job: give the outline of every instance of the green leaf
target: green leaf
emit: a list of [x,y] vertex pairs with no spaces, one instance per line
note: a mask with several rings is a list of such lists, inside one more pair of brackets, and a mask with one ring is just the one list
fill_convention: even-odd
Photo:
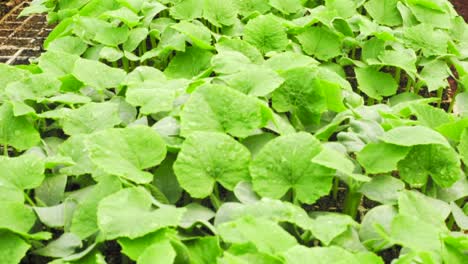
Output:
[[417,57],[415,53],[412,49],[402,49],[398,50],[384,50],[384,52],[378,56],[381,63],[371,63],[374,64],[398,67],[402,69],[413,79],[417,73],[416,65]]
[[201,223],[207,225],[211,225],[208,221],[212,219],[213,218],[215,214],[212,210],[201,205],[196,203],[191,203],[184,207],[186,210],[181,221],[180,226],[181,227],[183,228],[188,229],[199,223]]
[[148,234],[144,236],[133,239],[130,239],[126,237],[118,238],[118,242],[122,248],[122,252],[126,255],[131,259],[136,261],[148,247],[152,246],[150,245],[161,243],[170,239],[171,237],[176,235],[176,231],[168,228],[164,228]]
[[141,42],[145,41],[149,34],[148,29],[141,27],[137,27],[139,28],[132,29],[130,32],[128,40],[123,44],[123,49],[130,52],[134,51],[140,44]]
[[185,105],[181,113],[181,135],[186,136],[196,131],[203,131],[224,132],[236,137],[247,137],[256,129],[265,126],[270,114],[270,110],[260,101],[228,87],[217,85],[206,85],[197,89],[192,95]]
[[9,103],[5,103],[0,106],[0,144],[12,146],[18,150],[25,150],[30,148],[36,145],[40,142],[40,137],[39,133],[35,128],[33,124],[28,117],[24,116],[14,116],[13,109],[12,105]]
[[300,133],[281,136],[268,142],[257,155],[251,164],[250,169],[254,190],[262,196],[274,198],[278,199],[282,197],[291,189],[294,195],[295,199],[304,203],[311,204],[321,197],[329,193],[331,188],[334,171],[320,165],[316,164],[311,161],[321,150],[320,142],[311,135],[307,133],[302,132]]
[[25,154],[18,157],[11,158],[0,156],[0,186],[6,186],[13,187],[17,188],[21,190],[28,189],[32,189],[40,186],[45,177],[44,175],[45,165],[43,160],[37,156],[33,154]]
[[[403,35],[406,45],[410,47],[416,51],[421,50],[425,57],[438,56],[447,54],[448,43],[450,39],[449,35],[443,30],[435,29],[431,26],[426,24],[421,24],[414,26],[410,27],[406,27]],[[437,75],[444,74],[443,70]]]
[[202,49],[210,50],[214,48],[211,45],[211,31],[202,24],[184,21],[182,21],[177,24],[173,25],[172,28],[186,35],[192,42],[196,46]]
[[207,19],[210,23],[217,27],[231,26],[235,23],[237,15],[236,5],[235,7],[233,0],[204,0],[203,18]]
[[307,68],[296,68],[283,73],[282,76],[286,81],[272,94],[273,108],[279,112],[288,112],[290,111],[296,115],[305,123],[316,123],[321,114],[327,110],[327,103],[324,90],[329,87],[327,87],[326,83],[316,78],[314,71]]
[[341,0],[325,0],[325,4],[328,9],[332,11],[335,11],[339,17],[348,18],[352,16],[356,13],[356,5],[355,1]]
[[311,214],[314,219],[313,224],[311,227],[311,231],[313,236],[321,241],[324,246],[328,246],[335,238],[346,231],[350,227],[356,225],[354,221],[351,217],[347,215],[334,213],[323,212]]
[[355,166],[353,162],[346,156],[342,153],[330,147],[325,146],[319,154],[312,159],[312,162],[323,166],[349,175],[353,173]]
[[88,47],[87,45],[81,38],[72,36],[63,36],[65,37],[58,38],[51,42],[47,48],[48,52],[42,55],[41,57],[45,56],[47,54],[51,51],[58,52],[62,52],[67,54],[71,54],[80,55],[84,53],[86,51]]
[[180,152],[174,165],[174,171],[181,186],[194,198],[203,198],[209,196],[213,191],[213,187],[217,181],[228,190],[232,190],[238,182],[245,180],[249,180],[249,174],[248,167],[250,160],[250,154],[247,148],[227,135],[215,132],[194,132],[184,141],[181,152]]
[[253,67],[252,63],[247,56],[240,52],[236,51],[221,51],[216,55],[214,56],[211,62],[214,71],[221,74],[232,74],[244,71],[246,67]]
[[381,173],[390,172],[397,169],[397,165],[400,160],[404,159],[411,149],[406,147],[390,144],[383,142],[379,142],[375,143],[371,142],[364,147],[357,155],[357,159],[361,165],[365,168],[366,172],[370,174],[377,174]]
[[151,210],[153,197],[143,188],[138,187],[124,189],[109,196],[100,201],[98,207],[97,216],[99,228],[108,240],[114,239],[120,237],[127,237],[131,239],[137,238],[165,227],[173,226],[177,226],[185,210],[176,208],[171,206],[165,206],[155,210]]
[[258,49],[254,47],[254,46],[243,40],[237,39],[235,38],[231,39],[224,37],[223,37],[217,42],[216,46],[216,50],[220,53],[228,51],[235,51],[243,53],[246,56],[253,62],[259,64],[260,64],[264,61],[263,56]]
[[442,201],[424,195],[424,194],[414,191],[402,191],[398,200],[399,214],[415,217],[421,220],[420,221],[428,223],[441,228],[445,228],[445,221],[449,215],[451,210],[449,204]]
[[88,139],[87,135],[79,134],[81,135],[76,135],[69,138],[64,143],[60,145],[59,149],[59,153],[64,156],[69,157],[75,162],[75,165],[69,166],[70,167],[61,168],[60,172],[72,175],[80,175],[93,173],[96,169],[96,165],[91,161],[89,150],[86,142]]
[[286,71],[294,69],[294,68],[311,67],[318,65],[317,61],[311,57],[306,55],[294,52],[286,51],[287,52],[278,53],[273,56],[266,61],[265,65],[280,73]]
[[173,165],[176,159],[174,155],[168,155],[164,161],[159,165],[157,169],[153,171],[154,177],[152,184],[156,186],[161,191],[171,204],[175,204],[179,200],[182,195],[182,189],[179,184],[179,183],[173,170]]
[[465,165],[468,164],[468,129],[464,129],[462,133],[458,147],[457,147],[460,154],[460,156],[462,160]]
[[139,183],[150,183],[154,176],[150,173],[142,170],[153,167],[161,163],[164,159],[166,155],[166,147],[164,142],[157,132],[148,127],[140,126],[136,126],[123,129],[111,129],[91,134],[87,143],[92,162],[99,168],[105,172],[114,175]]
[[244,17],[249,17],[253,14],[264,14],[270,11],[271,7],[269,4],[269,0],[251,0],[247,1],[243,0],[236,0],[234,1],[239,10],[239,14]]
[[301,2],[304,2],[300,0],[269,0],[269,3],[272,7],[286,15],[299,12],[303,7]]
[[17,81],[21,81],[23,79],[28,76],[28,72],[24,70],[5,64],[1,63],[3,64],[0,64],[0,92],[4,92],[3,91],[9,83]]
[[378,61],[378,57],[385,51],[385,41],[374,37],[367,41],[366,41],[362,47],[362,54],[361,56],[363,61],[368,63],[376,61]]
[[274,254],[284,251],[296,245],[297,243],[296,239],[277,224],[271,221],[265,219],[249,217],[244,217],[232,222],[222,224],[217,227],[220,236],[225,242],[238,244],[251,243],[261,252]]
[[161,264],[172,263],[176,257],[176,252],[169,241],[160,241],[162,242],[155,243],[145,249],[145,251],[140,256],[137,261],[138,264]]
[[323,26],[319,27],[312,27],[307,29],[303,32],[297,36],[298,39],[303,48],[306,53],[324,61],[331,59],[340,55],[341,53],[341,40],[337,35],[327,28]]
[[109,88],[115,88],[119,86],[126,77],[126,72],[120,69],[112,68],[104,64],[97,61],[90,60],[84,59],[78,59],[75,63],[74,68],[72,72],[73,76],[85,84],[90,86],[96,89],[101,90]]
[[391,225],[394,218],[397,214],[397,210],[393,206],[389,205],[381,205],[373,208],[365,214],[362,220],[361,225],[359,232],[359,237],[366,247],[376,252],[390,247],[392,246],[391,242],[382,237],[381,231],[384,231],[386,233],[390,233],[391,229]]
[[298,246],[293,247],[284,253],[283,255],[286,261],[285,264],[297,264],[306,263],[311,260],[314,260],[314,263],[321,264],[327,264],[331,263],[342,264],[356,264],[360,263],[353,254],[339,247],[334,246],[328,247],[318,247],[308,248],[299,244]]
[[259,97],[268,95],[276,89],[282,84],[284,80],[277,73],[272,70],[265,67],[257,66],[252,65],[243,69],[242,71],[229,75],[220,77],[227,85],[246,94]]
[[211,59],[213,55],[211,52],[197,48],[198,47],[190,47],[192,48],[187,48],[185,52],[181,52],[177,53],[175,57],[171,61],[165,71],[166,76],[173,79],[182,78],[190,79],[198,75],[209,68],[210,66]]
[[39,219],[45,226],[56,228],[64,227],[68,219],[64,219],[69,216],[65,214],[69,213],[66,210],[70,211],[70,208],[74,208],[75,204],[73,201],[68,200],[58,205],[47,207],[35,207],[33,208]]
[[400,172],[400,177],[406,182],[415,187],[420,187],[427,183],[428,176],[431,176],[436,184],[442,187],[449,187],[452,185],[462,177],[460,170],[460,161],[456,152],[450,147],[442,145],[420,145],[412,148],[412,149],[406,157],[398,163],[398,168]]
[[57,258],[61,258],[69,256],[73,254],[77,248],[82,247],[82,242],[75,234],[71,233],[65,233],[58,238],[50,242],[44,247],[38,249],[33,252],[38,255]]
[[0,202],[0,208],[2,215],[0,218],[0,229],[5,229],[23,235],[27,234],[34,224],[36,220],[35,214],[31,208],[27,207],[22,203],[10,202]]
[[55,76],[60,77],[64,76],[72,72],[76,61],[80,58],[73,54],[67,53],[63,51],[53,51],[49,51],[41,55],[38,59],[38,65],[43,71]]
[[113,10],[108,11],[104,13],[100,16],[100,18],[109,19],[115,19],[119,20],[131,28],[137,26],[140,22],[141,17],[139,16],[134,12],[130,9],[126,7],[121,7],[121,8]]
[[419,104],[414,104],[410,106],[413,113],[421,124],[434,129],[440,126],[450,122],[455,121],[453,117],[442,109],[433,107],[434,106]]
[[206,236],[208,237],[199,238],[195,240],[191,240],[184,242],[189,251],[190,259],[193,263],[197,264],[210,263],[217,263],[217,258],[224,254],[220,246],[219,238],[214,236]]
[[467,215],[456,203],[452,202],[450,204],[452,214],[458,227],[463,230],[468,230],[468,217]]
[[118,105],[114,103],[108,102],[102,103],[89,103],[79,108],[68,113],[63,120],[63,129],[65,133],[69,135],[82,134],[89,134],[98,131],[103,130],[114,127],[122,122],[119,116],[118,109]]
[[71,223],[70,231],[76,235],[83,240],[95,233],[99,230],[97,223],[97,211],[98,203],[104,198],[120,190],[121,188],[121,183],[116,177],[112,176],[108,176],[103,178],[99,183],[93,186],[89,194],[81,201],[76,209],[75,209]]
[[282,25],[277,19],[274,15],[268,15],[264,16],[259,16],[255,18],[250,20],[247,24],[244,29],[244,40],[248,42],[256,47],[264,54],[265,54],[271,51],[284,51],[289,41],[285,30]]
[[140,113],[148,115],[149,114],[153,114],[161,112],[170,112],[173,108],[174,101],[176,97],[176,90],[174,84],[179,84],[175,80],[171,86],[171,82],[165,81],[153,81],[151,82],[145,82],[134,88],[128,89],[126,93],[126,101],[135,106],[140,106]]
[[[440,7],[436,8],[433,1],[416,0],[412,0],[413,3],[409,4],[408,6],[418,21],[422,23],[429,24],[434,26],[438,28],[449,29],[451,26],[452,17],[450,14]],[[421,5],[415,2],[417,1],[426,3]],[[428,7],[427,3],[429,3],[432,2],[431,7]]]
[[456,95],[455,99],[454,110],[453,108],[453,113],[459,116],[464,117],[468,116],[468,92],[463,92]]
[[[404,182],[394,177],[387,175],[381,175],[379,176],[374,176],[370,182],[365,183],[360,187],[359,191],[371,200],[379,202],[383,204],[396,204],[399,196],[400,191],[404,190],[405,186]],[[380,155],[375,156],[385,157],[386,156]]]
[[397,26],[401,25],[403,21],[399,11],[397,7],[398,0],[369,0],[364,6],[371,17],[380,24],[388,26]]
[[20,237],[8,231],[2,230],[0,233],[0,263],[20,263],[22,258],[25,256],[28,250],[31,246]]
[[367,67],[365,68],[356,68],[355,71],[359,89],[367,95],[372,98],[379,100],[381,100],[383,96],[390,96],[396,94],[398,87],[397,83],[391,74],[387,73],[381,72],[371,67]]
[[182,1],[177,1],[174,6],[170,8],[170,15],[174,18],[180,20],[191,20],[193,19],[202,17],[203,8],[204,4],[203,6],[204,1],[202,0],[180,0]]
[[447,140],[443,136],[431,129],[426,127],[420,126],[405,126],[395,128],[387,132],[382,136],[381,135],[381,140],[387,143],[396,145],[409,147],[410,146],[423,145],[434,144],[443,145],[448,147],[450,146]]
[[32,75],[19,82],[15,82],[11,83],[7,86],[5,90],[5,94],[15,102],[26,100],[28,99],[32,100],[36,100],[41,98],[46,97],[52,96],[57,94],[60,88],[61,84],[59,80],[55,79],[53,75],[46,73]]
[[395,243],[406,247],[416,251],[440,252],[441,248],[441,243],[439,239],[442,231],[432,225],[425,222],[418,218],[406,215],[397,215],[393,220],[391,226],[391,231],[390,235]]

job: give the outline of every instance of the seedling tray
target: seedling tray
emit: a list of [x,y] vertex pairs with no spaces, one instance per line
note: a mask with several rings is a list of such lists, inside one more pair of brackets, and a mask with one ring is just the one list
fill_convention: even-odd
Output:
[[1,10],[6,14],[0,13],[0,26],[0,63],[4,63],[12,65],[21,64],[25,64],[39,55],[42,49],[42,44],[52,29],[47,23],[44,15],[35,15],[27,17],[18,17],[21,12],[31,1],[23,1],[12,7],[1,2]]

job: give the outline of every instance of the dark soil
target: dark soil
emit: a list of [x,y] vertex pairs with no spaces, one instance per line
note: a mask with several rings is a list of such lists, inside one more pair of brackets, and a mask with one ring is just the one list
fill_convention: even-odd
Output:
[[468,1],[466,0],[451,0],[455,8],[462,17],[464,17],[465,21],[468,21]]

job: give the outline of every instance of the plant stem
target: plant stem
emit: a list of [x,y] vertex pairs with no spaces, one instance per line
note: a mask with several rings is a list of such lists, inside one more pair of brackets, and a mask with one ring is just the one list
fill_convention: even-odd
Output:
[[211,204],[212,202],[213,207],[217,210],[219,209],[222,203],[219,196],[219,190],[217,185],[215,185],[213,191],[213,192],[210,196]]
[[123,67],[126,72],[129,72],[129,60],[125,57],[122,58],[122,63]]
[[157,48],[157,44],[156,40],[154,36],[150,34],[150,38],[151,48],[153,49]]
[[449,216],[449,218],[447,222],[447,228],[452,231],[452,230],[454,223],[454,218],[452,214]]
[[411,92],[411,88],[413,83],[413,80],[408,76],[407,80],[407,84],[405,89],[407,92]]
[[395,78],[397,82],[398,86],[399,87],[400,87],[401,77],[401,69],[397,67],[396,69],[395,67]]
[[335,177],[333,182],[333,186],[332,195],[334,200],[337,200],[338,195],[339,179],[336,177]]
[[419,94],[420,90],[423,85],[423,82],[419,81],[420,82],[417,82],[414,88],[414,92],[415,94]]
[[437,96],[439,99],[438,103],[437,104],[438,107],[440,107],[442,103],[443,99],[443,93],[444,89],[443,88],[439,88],[437,91]]
[[355,191],[356,190],[349,189],[344,202],[344,213],[349,215],[354,219],[356,218],[359,206],[361,202],[362,196],[362,194]]
[[3,147],[3,154],[6,158],[7,157],[9,156],[8,149],[8,145],[6,142]]
[[36,205],[32,199],[31,199],[27,193],[24,193],[24,197],[25,199],[30,205],[35,207]]
[[368,105],[371,106],[375,104],[375,99],[370,97],[368,99]]

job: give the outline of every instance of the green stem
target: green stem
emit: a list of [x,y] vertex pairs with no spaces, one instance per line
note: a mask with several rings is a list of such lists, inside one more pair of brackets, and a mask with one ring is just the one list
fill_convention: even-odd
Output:
[[362,196],[362,194],[350,189],[349,189],[344,202],[344,213],[349,215],[354,219],[356,218],[358,211],[359,206],[361,202]]
[[157,44],[156,40],[154,36],[150,34],[150,38],[151,48],[153,49],[157,48]]
[[3,147],[3,153],[5,157],[8,157],[9,156],[8,149],[8,145],[6,142]]
[[437,104],[438,107],[440,107],[442,103],[443,99],[443,93],[444,89],[443,88],[439,88],[437,91],[437,96],[439,99],[438,103]]
[[405,89],[407,92],[411,92],[411,88],[413,83],[413,81],[408,75],[407,84]]
[[423,85],[423,83],[424,82],[421,81],[417,82],[415,86],[414,91],[415,94],[419,94],[420,90]]
[[375,99],[370,97],[368,99],[368,105],[371,106],[375,104]]
[[333,186],[332,195],[334,200],[337,200],[338,194],[339,183],[339,179],[336,177],[335,177],[333,182]]
[[219,209],[222,203],[220,199],[218,186],[216,185],[215,184],[213,191],[214,192],[210,195],[210,199],[214,208],[217,210]]
[[27,193],[24,193],[24,197],[25,199],[28,203],[29,204],[34,207],[36,206],[36,205],[32,199],[31,199]]
[[454,223],[454,218],[452,214],[451,214],[447,222],[447,228],[450,230],[452,230]]
[[123,67],[126,72],[129,72],[129,60],[125,57],[122,58],[122,63]]
[[398,86],[399,87],[400,87],[401,77],[401,69],[397,67],[396,69],[395,67],[395,78],[397,82]]

